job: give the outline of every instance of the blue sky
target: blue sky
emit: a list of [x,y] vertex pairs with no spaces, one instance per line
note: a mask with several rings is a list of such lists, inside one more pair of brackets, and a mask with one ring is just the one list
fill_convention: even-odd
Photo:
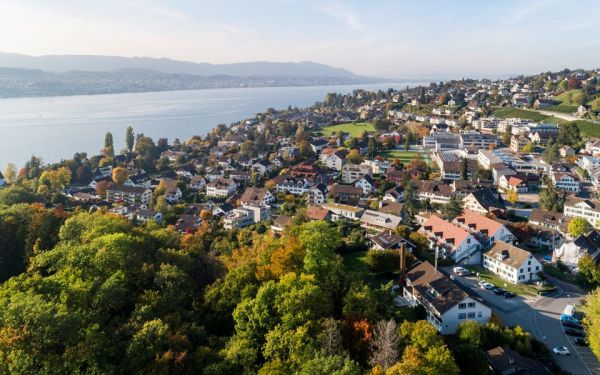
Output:
[[394,78],[433,78],[493,76],[580,67],[593,68],[600,66],[600,0],[482,0],[478,1],[390,0],[355,1],[329,0],[230,0],[208,1],[186,0],[109,0],[95,1],[65,0],[34,0],[22,1],[0,0],[0,48],[4,51],[35,55],[50,54],[90,54],[163,57],[200,62],[223,63],[250,61],[314,61],[345,68],[361,74]]

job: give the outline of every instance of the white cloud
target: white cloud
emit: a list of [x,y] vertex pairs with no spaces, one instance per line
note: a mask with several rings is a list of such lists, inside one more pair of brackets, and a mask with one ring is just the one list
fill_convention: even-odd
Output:
[[364,26],[361,21],[360,17],[350,8],[348,6],[337,0],[331,0],[324,3],[315,6],[316,9],[325,13],[337,19],[342,21],[355,31],[360,31],[364,30]]

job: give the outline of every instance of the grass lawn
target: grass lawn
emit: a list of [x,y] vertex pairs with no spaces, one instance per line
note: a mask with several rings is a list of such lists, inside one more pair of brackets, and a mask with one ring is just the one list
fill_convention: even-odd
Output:
[[576,112],[578,108],[578,105],[561,104],[559,105],[555,105],[545,108],[545,110],[558,112],[570,114]]
[[549,289],[551,288],[546,287],[538,287],[534,285],[524,284],[514,284],[499,277],[487,270],[480,266],[469,266],[465,268],[467,268],[474,272],[479,273],[479,277],[480,279],[511,291],[517,294],[522,295],[538,295],[538,292]]
[[374,125],[370,123],[360,122],[358,123],[346,123],[328,126],[322,128],[321,131],[325,136],[329,136],[335,132],[336,133],[342,132],[349,133],[353,137],[357,137],[361,135],[364,131],[371,132],[375,131]]
[[582,120],[577,120],[572,122],[579,128],[582,138],[595,137],[600,137],[600,124],[597,124],[590,121]]
[[532,111],[516,108],[509,107],[505,108],[499,108],[494,111],[493,116],[500,118],[519,118],[526,119],[539,122],[549,117],[545,115]]
[[578,104],[576,104],[581,102],[583,98],[583,91],[580,89],[574,89],[572,90],[568,90],[557,96],[554,98],[558,101],[561,102],[561,105],[570,105],[575,106],[576,110],[578,106]]
[[400,275],[394,275],[392,278],[390,275],[376,274],[370,271],[366,263],[366,259],[367,251],[361,251],[359,252],[355,252],[343,254],[343,260],[345,265],[349,271],[354,272],[361,275],[366,282],[370,284],[373,288],[377,288],[382,285],[386,284],[390,281],[396,281]]
[[430,163],[429,155],[425,153],[395,149],[391,150],[388,150],[380,152],[379,155],[385,158],[390,159],[398,159],[405,164],[409,163],[411,161],[417,157],[417,155],[421,155],[422,160],[426,162],[426,163]]

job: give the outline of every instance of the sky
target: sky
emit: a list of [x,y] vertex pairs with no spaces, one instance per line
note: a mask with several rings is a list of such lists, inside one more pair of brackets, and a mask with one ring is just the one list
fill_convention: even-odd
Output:
[[359,74],[390,78],[426,78],[497,77],[507,75],[536,73],[565,68],[596,68],[600,66],[600,0],[481,0],[476,1],[418,0],[321,0],[98,0],[0,0],[0,51],[33,55],[58,54],[82,54],[163,57],[196,62],[225,63],[256,61],[313,61],[347,69]]

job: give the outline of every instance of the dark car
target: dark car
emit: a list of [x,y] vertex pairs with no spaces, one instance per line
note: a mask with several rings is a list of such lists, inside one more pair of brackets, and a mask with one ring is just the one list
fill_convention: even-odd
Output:
[[570,328],[567,328],[564,330],[565,334],[576,337],[585,337],[585,333],[579,330],[574,329]]
[[505,293],[503,294],[505,298],[512,298],[516,296],[516,294],[515,293],[510,291],[505,291],[507,292],[503,292]]
[[577,337],[573,339],[573,343],[578,346],[588,346],[589,344],[587,340],[583,338],[581,338]]
[[503,295],[506,291],[505,289],[498,287],[493,290],[494,294],[499,295]]
[[565,327],[569,328],[582,329],[582,328],[581,324],[569,321],[561,321],[562,326]]

